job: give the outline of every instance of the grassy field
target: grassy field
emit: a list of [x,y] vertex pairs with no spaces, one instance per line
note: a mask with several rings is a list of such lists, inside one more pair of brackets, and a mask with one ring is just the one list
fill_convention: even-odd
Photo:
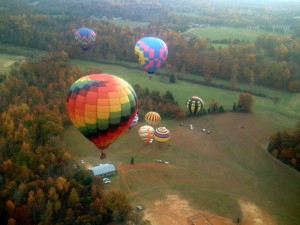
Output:
[[256,37],[263,34],[267,34],[278,35],[277,33],[274,33],[257,30],[253,30],[240,28],[220,27],[209,27],[207,28],[195,28],[190,31],[193,34],[199,37],[200,38],[210,38],[213,40],[218,40],[227,39],[231,38],[232,40],[237,39],[247,41],[251,41],[249,42],[255,41]]
[[106,22],[112,23],[113,24],[117,26],[121,26],[134,27],[141,27],[148,26],[149,24],[149,22],[142,22],[134,21],[119,19],[100,19]]
[[[151,211],[156,205],[157,200],[165,200],[167,194],[173,194],[189,201],[193,209],[207,211],[229,218],[234,222],[238,216],[242,218],[240,206],[238,202],[241,199],[250,201],[265,211],[275,219],[278,225],[296,225],[300,220],[300,177],[299,173],[273,159],[265,150],[270,134],[284,128],[293,127],[300,118],[300,94],[294,94],[261,88],[261,91],[271,96],[278,96],[281,100],[276,104],[269,98],[255,97],[253,112],[249,114],[235,113],[228,113],[176,120],[162,120],[159,126],[166,126],[171,132],[171,138],[168,144],[161,146],[155,143],[146,146],[137,136],[137,129],[146,123],[141,122],[114,142],[107,151],[107,159],[100,161],[98,157],[97,149],[72,126],[67,127],[64,144],[76,160],[84,159],[86,167],[107,162],[114,163],[118,169],[118,173],[111,179],[113,183],[106,185],[107,189],[117,189],[126,193],[132,205],[141,204]],[[162,94],[169,89],[184,110],[185,102],[188,96],[197,95],[205,100],[206,107],[214,97],[227,111],[231,109],[234,102],[238,100],[239,93],[207,86],[178,81],[174,84],[170,84],[167,79],[154,75],[152,80],[148,80],[148,74],[141,70],[128,69],[120,66],[72,60],[73,66],[78,66],[84,70],[89,67],[97,67],[104,72],[122,77],[132,84],[139,84],[152,90],[159,90]],[[166,166],[156,163],[157,159],[168,160],[171,164]],[[136,166],[129,167],[131,157],[134,157]],[[201,133],[202,128],[210,129],[211,134]],[[188,124],[193,124],[194,130],[188,130]],[[8,58],[8,54],[3,54],[3,59]],[[183,122],[184,126],[178,126],[179,122]]]
[[44,56],[43,55],[47,52],[40,50],[31,48],[21,47],[10,45],[8,45],[0,44],[0,74],[5,74],[9,72],[10,70],[11,65],[12,65],[16,62],[24,60],[31,56],[38,57]]
[[[116,163],[119,173],[112,178],[112,183],[106,188],[122,190],[126,193],[132,205],[141,204],[149,210],[153,209],[158,199],[165,199],[166,194],[175,194],[189,201],[194,209],[210,211],[218,215],[227,217],[234,221],[241,216],[241,209],[238,203],[239,198],[252,202],[272,216],[278,224],[295,225],[300,219],[299,211],[300,207],[300,177],[299,173],[273,159],[265,150],[270,134],[287,127],[293,127],[296,121],[300,119],[300,95],[265,89],[261,89],[273,96],[278,96],[281,100],[275,105],[269,98],[256,97],[252,114],[229,113],[177,120],[163,120],[159,125],[169,128],[172,135],[168,145],[161,146],[155,143],[146,146],[137,136],[137,129],[145,123],[141,122],[131,130],[127,132],[107,149],[108,158],[101,162],[97,156],[97,149],[88,141],[72,126],[67,128],[65,144],[67,148],[77,160],[84,159],[87,167],[104,162]],[[155,75],[152,80],[148,80],[148,75],[143,71],[127,69],[119,66],[92,63],[75,60],[71,63],[83,69],[89,67],[99,67],[102,71],[122,77],[132,84],[139,84],[152,90],[159,90],[162,94],[169,89],[181,106],[185,108],[185,100],[192,95],[197,95],[203,98],[207,106],[213,97],[227,109],[231,109],[234,101],[237,101],[239,93],[210,87],[182,82],[171,84],[167,80]],[[168,166],[162,167],[155,163],[157,159],[167,160],[172,163]],[[131,156],[137,165],[123,171],[122,168],[130,163]],[[210,135],[201,132],[202,127],[211,130]],[[191,122],[194,126],[194,131],[187,128]],[[184,126],[178,126],[179,122],[183,122]],[[144,166],[137,166],[140,162]]]
[[[239,92],[237,92],[210,87],[203,85],[189,83],[182,81],[177,81],[176,84],[170,84],[168,78],[164,78],[154,75],[151,81],[148,78],[148,74],[142,70],[128,69],[120,66],[81,61],[79,60],[72,60],[73,66],[78,66],[84,70],[89,67],[96,67],[107,73],[109,73],[120,77],[126,80],[133,85],[134,84],[138,84],[143,87],[147,87],[151,90],[159,90],[161,94],[162,94],[169,90],[174,96],[176,100],[183,109],[185,109],[185,102],[188,97],[196,95],[202,98],[207,106],[209,105],[212,99],[216,99],[219,104],[224,106],[225,110],[231,110],[234,102],[237,102],[239,97]],[[300,121],[300,94],[294,94],[286,92],[283,92],[261,87],[257,87],[261,92],[273,97],[278,96],[280,100],[277,104],[274,104],[272,100],[268,98],[254,96],[254,105],[253,109],[254,113],[259,115],[267,120],[269,120],[278,125],[279,129],[283,127],[293,127],[298,119]],[[186,74],[186,76],[194,76],[190,75]],[[243,88],[248,89],[245,86]]]
[[16,62],[19,61],[26,59],[26,57],[25,56],[10,54],[6,54],[0,53],[0,73],[3,74],[8,73],[10,69],[10,66]]

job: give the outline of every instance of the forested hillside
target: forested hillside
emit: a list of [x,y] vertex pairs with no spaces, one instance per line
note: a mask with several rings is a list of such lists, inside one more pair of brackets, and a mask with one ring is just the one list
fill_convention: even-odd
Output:
[[78,69],[70,67],[70,63],[65,53],[52,53],[41,59],[21,63],[13,69],[11,73],[0,85],[0,102],[1,106],[0,129],[0,224],[20,225],[33,224],[105,224],[136,223],[137,219],[142,220],[141,215],[135,216],[135,212],[129,204],[125,195],[117,191],[104,191],[102,179],[91,175],[89,171],[80,167],[72,158],[60,141],[64,135],[64,124],[68,123],[65,111],[65,96],[70,85],[78,78],[82,76],[82,72]]
[[[100,59],[130,61],[135,62],[135,57],[133,52],[134,46],[137,40],[142,37],[156,34],[167,43],[169,50],[169,54],[167,62],[174,69],[178,71],[191,73],[204,77],[208,83],[214,78],[230,80],[232,89],[235,89],[237,82],[247,83],[251,86],[258,85],[262,85],[274,88],[296,92],[300,91],[300,66],[298,62],[300,61],[300,41],[287,36],[272,36],[268,35],[260,36],[255,43],[243,43],[216,48],[211,46],[205,39],[192,39],[188,41],[182,38],[180,34],[175,32],[169,27],[152,25],[142,28],[133,28],[119,27],[105,22],[81,19],[77,17],[38,15],[13,15],[9,16],[0,16],[1,25],[0,30],[1,35],[0,38],[1,43],[17,45],[37,48],[45,50],[63,50],[72,58],[76,58],[96,60]],[[74,40],[74,33],[77,27],[83,26],[92,27],[97,34],[96,43],[93,49],[87,52],[83,52],[76,44]]]

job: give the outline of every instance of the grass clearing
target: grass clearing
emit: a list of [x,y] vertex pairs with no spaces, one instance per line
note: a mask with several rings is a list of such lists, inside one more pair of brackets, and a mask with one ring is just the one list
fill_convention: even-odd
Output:
[[5,74],[9,72],[10,70],[10,66],[14,64],[15,62],[25,60],[26,58],[25,56],[17,55],[10,54],[0,53],[0,72],[1,74]]
[[124,26],[133,28],[138,27],[144,27],[149,25],[149,22],[141,22],[128,20],[120,19],[100,19],[103,21],[111,23],[117,26]]
[[[158,200],[163,200],[169,195],[177,195],[188,201],[193,209],[208,211],[235,221],[237,216],[241,216],[241,209],[238,203],[241,199],[251,202],[269,214],[278,224],[295,225],[300,219],[299,211],[300,207],[300,177],[299,173],[273,159],[265,150],[270,134],[287,127],[293,127],[300,118],[299,111],[300,107],[299,94],[286,93],[265,88],[260,89],[272,96],[278,96],[281,100],[275,105],[271,99],[255,96],[254,112],[249,114],[237,113],[228,113],[175,120],[162,120],[159,126],[166,126],[171,132],[171,138],[168,144],[161,146],[156,143],[145,145],[137,135],[138,128],[146,123],[141,122],[123,135],[111,145],[107,151],[107,159],[99,161],[96,148],[72,126],[67,128],[65,141],[67,148],[77,160],[84,159],[87,164],[94,165],[107,162],[116,164],[118,169],[118,175],[112,178],[112,183],[106,188],[122,190],[126,193],[132,205],[142,204],[147,209],[152,210]],[[82,68],[97,67],[104,72],[119,76],[133,84],[138,84],[151,90],[159,90],[162,94],[169,89],[184,110],[185,100],[192,95],[197,95],[203,98],[207,106],[213,97],[228,110],[232,108],[233,102],[238,100],[239,93],[211,87],[179,81],[175,84],[171,84],[166,80],[156,75],[149,81],[148,74],[141,70],[128,69],[120,66],[87,62],[72,59],[72,64]],[[156,163],[157,159],[167,160],[171,164],[164,167]],[[210,129],[211,134],[201,133],[202,128]],[[134,156],[135,166],[130,165],[130,158]],[[193,124],[195,130],[189,130],[188,124]],[[183,122],[184,126],[179,126],[179,122]],[[121,169],[127,166],[126,170]],[[245,126],[242,130],[241,125]]]
[[209,38],[213,40],[233,39],[231,40],[237,39],[241,41],[248,41],[252,42],[256,40],[257,36],[264,34],[275,35],[280,35],[277,33],[273,32],[269,32],[258,30],[240,28],[222,27],[208,27],[206,28],[195,28],[190,31],[193,34],[199,37],[200,38]]

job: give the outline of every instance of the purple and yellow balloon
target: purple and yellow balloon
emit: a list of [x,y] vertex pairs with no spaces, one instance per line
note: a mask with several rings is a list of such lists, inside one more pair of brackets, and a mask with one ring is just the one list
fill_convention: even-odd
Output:
[[135,54],[137,58],[137,61],[142,65],[144,70],[146,70],[149,74],[153,74],[157,69],[162,67],[168,55],[168,49],[166,43],[162,40],[158,38],[152,37],[146,37],[141,39],[136,43],[135,48]]

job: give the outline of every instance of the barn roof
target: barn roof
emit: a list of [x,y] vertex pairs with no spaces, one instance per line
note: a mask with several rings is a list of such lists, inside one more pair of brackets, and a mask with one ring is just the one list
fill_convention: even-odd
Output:
[[97,176],[97,175],[101,175],[107,173],[116,171],[115,165],[111,164],[105,163],[107,164],[100,164],[97,166],[89,168],[89,170],[93,172],[93,174]]

